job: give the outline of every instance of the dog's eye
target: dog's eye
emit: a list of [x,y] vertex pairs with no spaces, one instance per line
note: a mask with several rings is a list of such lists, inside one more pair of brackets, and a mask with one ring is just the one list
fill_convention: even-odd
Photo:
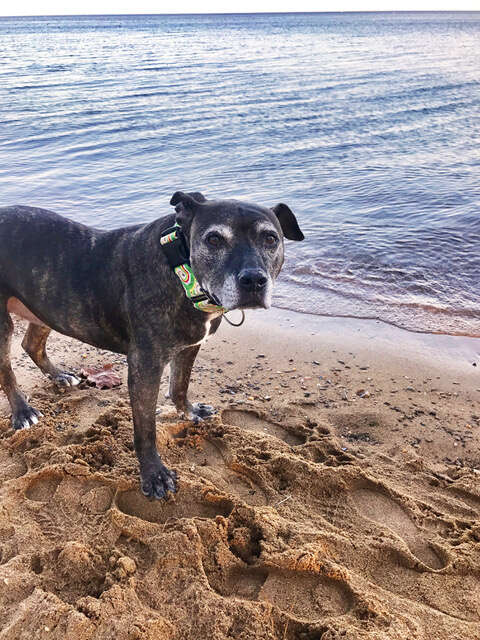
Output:
[[206,243],[211,246],[213,247],[217,247],[221,245],[223,239],[222,238],[219,234],[215,232],[210,232],[206,237]]
[[271,233],[267,233],[264,237],[265,244],[269,247],[273,247],[277,245],[278,243],[278,238],[275,234]]

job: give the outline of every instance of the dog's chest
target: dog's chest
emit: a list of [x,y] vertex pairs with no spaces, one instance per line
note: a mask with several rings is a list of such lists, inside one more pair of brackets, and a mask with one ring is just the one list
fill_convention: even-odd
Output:
[[212,334],[212,321],[218,317],[218,314],[211,314],[208,318],[203,324],[200,331],[200,337],[193,342],[192,342],[191,346],[195,346],[204,344]]
[[204,344],[207,341],[210,334],[211,324],[211,320],[207,320],[204,324],[204,333],[203,337],[192,345],[193,346]]

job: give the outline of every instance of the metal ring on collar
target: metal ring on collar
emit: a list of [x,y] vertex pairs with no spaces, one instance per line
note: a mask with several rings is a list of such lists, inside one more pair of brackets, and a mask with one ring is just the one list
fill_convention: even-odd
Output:
[[226,317],[228,312],[225,312],[223,315],[224,319],[232,326],[237,327],[241,326],[244,322],[245,320],[245,312],[242,310],[241,309],[242,318],[240,322],[238,323],[234,323]]

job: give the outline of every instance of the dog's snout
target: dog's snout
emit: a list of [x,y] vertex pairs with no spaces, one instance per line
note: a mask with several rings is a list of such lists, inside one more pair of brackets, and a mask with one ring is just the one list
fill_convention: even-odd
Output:
[[258,269],[243,269],[238,276],[238,280],[241,287],[246,291],[253,292],[262,290],[266,286],[268,279],[264,272]]

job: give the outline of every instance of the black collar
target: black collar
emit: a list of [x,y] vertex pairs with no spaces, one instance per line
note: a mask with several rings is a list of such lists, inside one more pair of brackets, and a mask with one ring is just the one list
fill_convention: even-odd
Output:
[[202,289],[193,272],[190,262],[190,252],[183,231],[176,222],[174,226],[169,228],[163,232],[160,238],[160,245],[171,268],[179,278],[184,289],[186,297],[191,300],[194,307],[199,310],[208,313],[219,313],[223,314],[226,310],[212,296]]

